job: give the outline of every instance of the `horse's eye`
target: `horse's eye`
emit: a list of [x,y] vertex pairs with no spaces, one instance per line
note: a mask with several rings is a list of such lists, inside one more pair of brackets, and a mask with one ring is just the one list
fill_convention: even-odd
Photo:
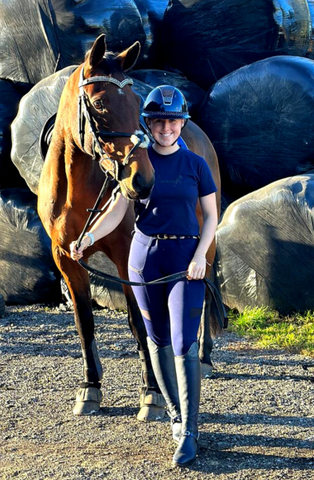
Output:
[[97,101],[93,102],[93,104],[95,108],[95,109],[100,110],[103,108],[103,105],[101,100],[95,100]]

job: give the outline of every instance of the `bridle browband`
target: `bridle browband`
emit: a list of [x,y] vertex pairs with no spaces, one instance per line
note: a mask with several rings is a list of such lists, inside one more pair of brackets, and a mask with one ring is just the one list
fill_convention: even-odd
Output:
[[[100,131],[96,129],[95,123],[88,106],[87,101],[87,97],[84,90],[84,86],[99,82],[104,82],[111,83],[122,89],[127,85],[132,85],[133,81],[130,77],[120,81],[110,76],[101,76],[91,77],[84,79],[84,67],[82,67],[80,74],[79,86],[78,108],[79,130],[80,141],[82,150],[87,153],[84,148],[85,124],[87,123],[92,134],[93,138],[92,150],[93,154],[93,160],[96,160],[98,152],[99,158],[99,166],[106,175],[111,175],[115,180],[119,181],[121,177],[122,166],[127,165],[136,148],[147,148],[149,144],[149,140],[147,136],[143,131],[137,130],[132,133],[106,131],[102,130]],[[129,152],[120,163],[116,159],[112,159],[106,151],[102,147],[99,139],[103,137],[128,137],[133,144],[133,146]],[[102,164],[103,160],[110,168],[104,168]]]

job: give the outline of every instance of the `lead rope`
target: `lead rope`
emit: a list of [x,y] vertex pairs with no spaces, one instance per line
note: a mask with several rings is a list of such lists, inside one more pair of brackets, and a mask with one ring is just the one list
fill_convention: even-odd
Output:
[[[187,276],[187,271],[183,271],[147,282],[135,282],[119,278],[101,271],[95,269],[82,260],[79,260],[78,263],[86,270],[92,274],[103,278],[112,282],[118,283],[131,286],[136,286],[155,285],[167,283],[173,281],[179,280]],[[203,281],[206,287],[212,296],[217,308],[218,316],[218,320],[221,328],[227,328],[227,316],[226,311],[219,292],[217,288],[208,278],[204,278]]]

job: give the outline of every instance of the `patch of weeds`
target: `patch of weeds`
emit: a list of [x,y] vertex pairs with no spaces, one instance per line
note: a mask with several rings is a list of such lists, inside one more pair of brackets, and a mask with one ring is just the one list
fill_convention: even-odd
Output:
[[241,314],[232,310],[228,313],[229,319],[230,330],[240,335],[248,337],[255,340],[258,345],[263,348],[283,348],[294,353],[299,353],[314,357],[314,312],[310,311],[299,313],[289,316],[282,316],[276,311],[272,310],[267,307],[258,307],[250,308],[246,307]]

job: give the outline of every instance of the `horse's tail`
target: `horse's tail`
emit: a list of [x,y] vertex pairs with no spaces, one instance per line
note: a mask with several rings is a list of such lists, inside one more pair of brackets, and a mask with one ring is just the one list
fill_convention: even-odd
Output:
[[217,288],[212,281],[211,282],[208,278],[204,278],[204,282],[207,289],[211,297],[211,318],[210,327],[212,336],[215,336],[228,326],[228,319],[225,307],[222,300],[221,296]]

